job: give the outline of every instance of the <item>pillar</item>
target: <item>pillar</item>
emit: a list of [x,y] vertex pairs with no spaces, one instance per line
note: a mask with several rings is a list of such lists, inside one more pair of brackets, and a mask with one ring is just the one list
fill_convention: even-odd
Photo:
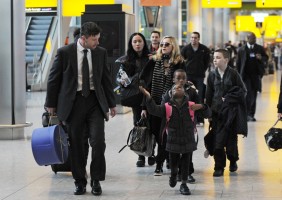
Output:
[[195,0],[191,0],[187,2],[189,2],[188,9],[188,17],[187,15],[188,21],[187,32],[188,42],[190,42],[191,33],[195,31],[200,33],[201,36],[201,38],[204,33],[202,31],[202,12],[201,1]]
[[201,38],[201,43],[207,46],[208,47],[212,45],[213,47],[214,45],[214,34],[213,30],[214,22],[213,16],[214,18],[214,9],[208,8],[204,8],[202,12],[203,13],[202,16],[203,16],[202,18],[203,22],[202,22],[204,25],[202,29]]
[[24,131],[23,129],[26,125],[26,106],[25,93],[26,89],[25,76],[26,73],[25,68],[25,1],[11,0],[2,0],[0,8],[1,17],[0,24],[1,29],[0,46],[0,95],[1,93],[0,102],[0,139],[19,139],[24,138]]
[[215,8],[214,11],[214,19],[213,23],[214,41],[215,48],[222,48],[223,46],[223,31],[229,31],[228,29],[224,30],[223,29],[223,9],[221,8]]
[[[179,34],[181,38],[181,20],[179,20],[179,13],[181,16],[181,1],[171,1],[171,6],[164,6],[163,5],[162,10],[163,8],[161,16],[162,26],[163,31],[162,32],[162,36],[164,36],[169,35],[179,39]],[[182,41],[177,41],[180,42]]]

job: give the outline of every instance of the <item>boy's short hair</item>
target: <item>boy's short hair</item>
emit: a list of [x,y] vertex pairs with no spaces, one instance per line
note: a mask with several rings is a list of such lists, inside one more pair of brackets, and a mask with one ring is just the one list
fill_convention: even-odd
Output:
[[230,59],[230,54],[228,50],[226,49],[218,49],[213,52],[217,52],[222,53],[224,58],[228,58],[229,61]]
[[181,73],[185,73],[185,74],[187,77],[186,72],[186,71],[182,69],[178,69],[174,71],[173,76],[174,77],[177,72]]

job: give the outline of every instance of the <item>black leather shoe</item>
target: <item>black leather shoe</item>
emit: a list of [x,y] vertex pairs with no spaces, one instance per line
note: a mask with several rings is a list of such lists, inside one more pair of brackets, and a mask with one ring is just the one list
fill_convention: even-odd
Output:
[[196,180],[195,179],[192,175],[188,175],[188,177],[187,182],[192,184],[195,183]]
[[180,193],[183,195],[191,195],[191,193],[188,187],[185,183],[182,183],[180,186]]
[[255,118],[251,116],[247,116],[247,121],[250,122],[255,122],[257,120]]
[[84,186],[76,186],[75,190],[74,191],[74,195],[82,195],[86,193],[86,187]]
[[102,189],[100,184],[98,180],[94,180],[92,184],[93,185],[92,188],[91,192],[93,195],[98,196],[102,194]]
[[169,183],[170,187],[174,188],[176,186],[177,182],[177,181],[176,177],[170,177],[169,179]]
[[218,177],[223,176],[223,170],[222,169],[218,169],[214,171],[213,175],[214,177]]
[[230,162],[229,171],[232,172],[233,172],[237,171],[238,167],[236,162]]

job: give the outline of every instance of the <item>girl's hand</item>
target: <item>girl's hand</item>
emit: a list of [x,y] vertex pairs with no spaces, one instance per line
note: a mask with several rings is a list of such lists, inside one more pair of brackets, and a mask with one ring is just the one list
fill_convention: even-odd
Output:
[[189,108],[194,111],[199,110],[203,108],[202,104],[193,104],[195,105],[191,105]]

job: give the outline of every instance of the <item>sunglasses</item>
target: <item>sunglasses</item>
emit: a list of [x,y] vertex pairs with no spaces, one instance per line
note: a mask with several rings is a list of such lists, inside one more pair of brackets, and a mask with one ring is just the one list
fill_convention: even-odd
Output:
[[171,45],[171,44],[166,42],[164,43],[160,43],[160,47],[164,47],[162,46],[167,47]]

